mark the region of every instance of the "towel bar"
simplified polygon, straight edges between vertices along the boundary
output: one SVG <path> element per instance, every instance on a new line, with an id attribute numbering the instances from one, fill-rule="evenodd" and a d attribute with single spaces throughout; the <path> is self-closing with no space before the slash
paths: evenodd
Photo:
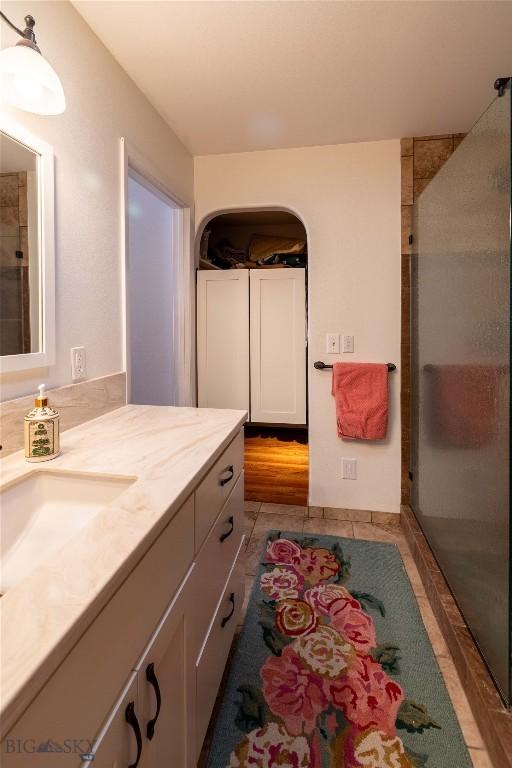
<path id="1" fill-rule="evenodd" d="M 325 364 L 325 363 L 321 361 L 318 361 L 314 362 L 314 368 L 318 370 L 331 369 L 333 368 L 333 365 Z M 389 372 L 397 370 L 396 369 L 396 365 L 393 363 L 388 363 L 387 366 Z"/>

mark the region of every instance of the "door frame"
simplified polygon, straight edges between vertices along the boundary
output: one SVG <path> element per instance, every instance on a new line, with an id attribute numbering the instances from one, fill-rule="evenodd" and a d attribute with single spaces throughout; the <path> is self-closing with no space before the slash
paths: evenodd
<path id="1" fill-rule="evenodd" d="M 194 289 L 194 271 L 191 259 L 191 210 L 178 195 L 163 182 L 157 170 L 138 149 L 122 137 L 120 141 L 121 267 L 122 354 L 123 367 L 126 372 L 126 389 L 127 403 L 131 398 L 130 356 L 129 349 L 129 308 L 127 272 L 129 249 L 128 200 L 128 183 L 130 175 L 150 190 L 167 201 L 173 209 L 173 254 L 176 258 L 173 267 L 175 283 L 173 316 L 174 320 L 173 336 L 174 366 L 175 374 L 172 390 L 173 400 L 176 405 L 191 405 L 193 389 L 191 374 L 193 321 L 190 297 Z"/>

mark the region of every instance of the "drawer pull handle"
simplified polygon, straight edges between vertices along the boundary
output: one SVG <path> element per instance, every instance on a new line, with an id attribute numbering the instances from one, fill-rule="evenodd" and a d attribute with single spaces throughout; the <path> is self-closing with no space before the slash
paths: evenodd
<path id="1" fill-rule="evenodd" d="M 142 751 L 142 735 L 137 717 L 135 713 L 134 702 L 130 702 L 127 706 L 125 712 L 125 720 L 133 730 L 135 735 L 137 747 L 137 754 L 135 762 L 130 764 L 127 768 L 137 768 L 139 763 Z"/>
<path id="2" fill-rule="evenodd" d="M 220 486 L 222 487 L 232 480 L 234 476 L 234 467 L 235 466 L 231 465 L 224 470 L 222 474 L 226 473 L 224 472 L 230 473 L 228 477 L 221 478 L 219 482 Z"/>
<path id="3" fill-rule="evenodd" d="M 230 613 L 225 617 L 223 618 L 221 623 L 221 627 L 224 628 L 227 623 L 229 622 L 233 615 L 235 610 L 235 594 L 231 593 L 229 597 L 229 601 L 231 602 L 232 606 Z"/>
<path id="4" fill-rule="evenodd" d="M 146 669 L 146 679 L 152 686 L 154 690 L 156 699 L 156 712 L 154 717 L 148 721 L 146 733 L 149 740 L 152 740 L 155 730 L 155 726 L 159 716 L 161 707 L 161 694 L 157 677 L 154 668 L 154 664 L 150 663 Z"/>
<path id="5" fill-rule="evenodd" d="M 219 537 L 219 541 L 222 543 L 223 542 L 233 533 L 234 529 L 234 517 L 230 516 L 227 521 L 230 525 L 230 530 L 223 534 Z"/>

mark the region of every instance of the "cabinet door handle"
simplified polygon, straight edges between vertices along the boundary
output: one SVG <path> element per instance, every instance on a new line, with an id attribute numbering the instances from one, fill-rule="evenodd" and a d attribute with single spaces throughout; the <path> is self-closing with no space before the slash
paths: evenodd
<path id="1" fill-rule="evenodd" d="M 233 479 L 234 475 L 234 465 L 230 465 L 220 474 L 229 473 L 228 477 L 221 478 L 219 482 L 220 486 L 224 486 L 225 485 Z"/>
<path id="2" fill-rule="evenodd" d="M 146 733 L 149 740 L 152 740 L 155 730 L 155 726 L 160 713 L 161 703 L 161 694 L 156 674 L 154 670 L 154 664 L 150 663 L 146 668 L 146 679 L 152 686 L 154 690 L 156 699 L 156 712 L 153 718 L 148 721 Z"/>
<path id="3" fill-rule="evenodd" d="M 125 712 L 125 720 L 133 730 L 135 735 L 137 747 L 137 754 L 135 762 L 131 763 L 127 768 L 137 768 L 139 763 L 142 751 L 142 736 L 138 720 L 135 711 L 134 702 L 130 702 L 127 706 Z"/>
<path id="4" fill-rule="evenodd" d="M 230 612 L 227 616 L 223 618 L 221 623 L 221 627 L 224 628 L 227 623 L 229 622 L 233 615 L 235 610 L 235 594 L 231 593 L 229 597 L 229 601 L 232 603 L 232 607 Z"/>
<path id="5" fill-rule="evenodd" d="M 230 529 L 219 537 L 219 541 L 222 543 L 223 542 L 233 533 L 234 529 L 234 517 L 230 516 L 227 521 L 230 525 Z"/>

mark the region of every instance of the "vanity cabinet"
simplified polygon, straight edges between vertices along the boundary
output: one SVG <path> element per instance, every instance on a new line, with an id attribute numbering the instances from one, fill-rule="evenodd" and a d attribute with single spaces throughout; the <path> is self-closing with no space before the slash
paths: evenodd
<path id="1" fill-rule="evenodd" d="M 242 572 L 240 555 L 243 551 L 245 536 L 240 543 L 238 552 L 222 594 L 196 662 L 196 697 L 195 724 L 196 758 L 199 756 L 222 677 L 223 671 L 244 601 L 244 577 Z"/>
<path id="2" fill-rule="evenodd" d="M 2 743 L 1 768 L 54 768 L 56 761 L 64 768 L 127 768 L 136 764 L 141 768 L 191 768 L 195 767 L 244 600 L 243 560 L 245 547 L 243 503 L 243 435 L 239 433 L 218 459 L 130 573 L 16 723 Z"/>
<path id="3" fill-rule="evenodd" d="M 190 602 L 191 579 L 187 578 L 166 612 L 130 678 L 128 684 L 93 746 L 91 757 L 83 762 L 83 767 L 100 768 L 123 767 L 138 763 L 139 768 L 156 768 L 166 765 L 186 766 L 190 764 L 189 756 L 193 750 L 192 734 L 188 724 L 193 723 L 193 698 L 190 694 L 194 688 L 194 661 L 186 643 L 189 627 L 188 606 Z"/>
<path id="4" fill-rule="evenodd" d="M 109 768 L 134 765 L 137 761 L 138 747 L 136 740 L 132 735 L 130 726 L 127 721 L 126 713 L 129 707 L 135 714 L 135 706 L 138 696 L 137 674 L 134 672 L 130 677 L 122 694 L 97 740 L 94 750 L 90 755 L 94 762 L 87 759 L 82 765 L 87 766 L 92 765 L 96 767 Z"/>

